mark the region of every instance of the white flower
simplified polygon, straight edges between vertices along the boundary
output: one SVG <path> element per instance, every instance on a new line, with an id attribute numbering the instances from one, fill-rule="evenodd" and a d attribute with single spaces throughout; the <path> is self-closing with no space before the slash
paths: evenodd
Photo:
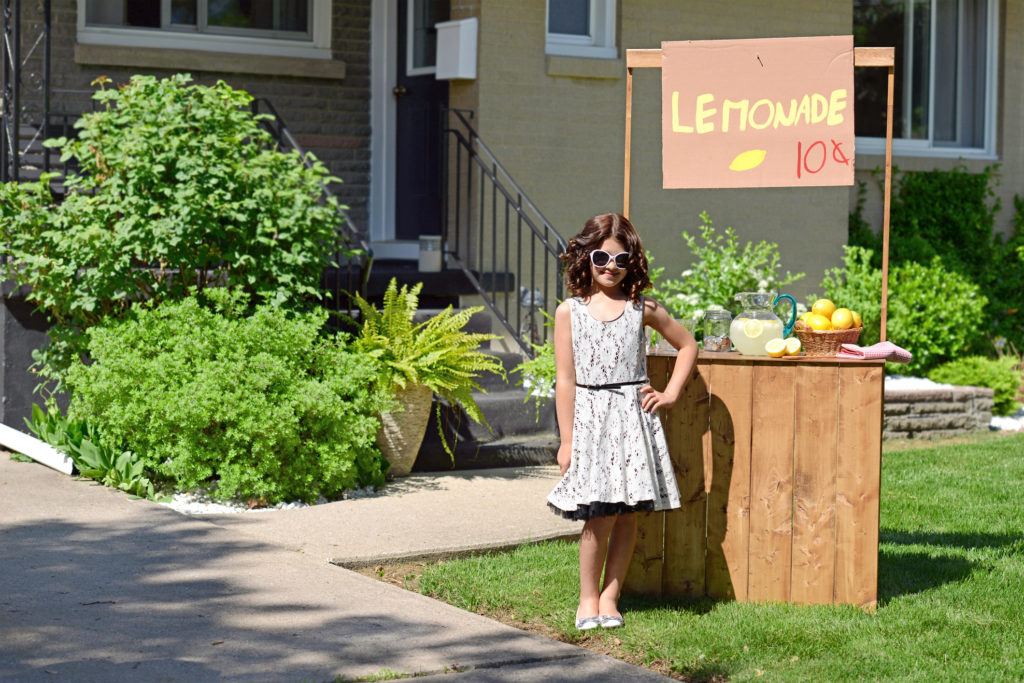
<path id="1" fill-rule="evenodd" d="M 764 279 L 758 280 L 758 291 L 763 292 L 767 290 L 769 285 L 768 281 Z"/>
<path id="2" fill-rule="evenodd" d="M 684 270 L 681 274 L 682 277 L 685 278 L 693 276 L 694 272 L 692 269 L 686 269 L 688 270 Z"/>

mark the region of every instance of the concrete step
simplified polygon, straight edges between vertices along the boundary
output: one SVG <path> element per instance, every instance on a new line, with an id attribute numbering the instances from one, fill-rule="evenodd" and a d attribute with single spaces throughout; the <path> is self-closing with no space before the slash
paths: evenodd
<path id="1" fill-rule="evenodd" d="M 444 428 L 445 439 L 449 444 L 458 443 L 463 452 L 474 452 L 487 445 L 510 439 L 515 440 L 543 434 L 552 435 L 555 431 L 554 400 L 548 400 L 539 410 L 535 399 L 526 400 L 526 393 L 520 390 L 507 390 L 493 393 L 474 395 L 477 403 L 493 431 L 469 418 L 461 408 L 440 403 L 441 424 Z M 431 462 L 437 462 L 440 458 L 450 461 L 439 436 L 437 413 L 438 398 L 432 408 L 419 456 Z"/>
<path id="2" fill-rule="evenodd" d="M 505 391 L 521 391 L 519 384 L 521 374 L 512 371 L 523 361 L 524 357 L 521 353 L 487 349 L 483 349 L 487 354 L 499 357 L 506 374 L 507 379 L 503 380 L 500 376 L 493 373 L 484 373 L 478 381 L 482 389 L 489 393 Z"/>
<path id="3" fill-rule="evenodd" d="M 454 446 L 454 459 L 441 449 L 421 450 L 412 469 L 413 472 L 422 472 L 512 467 L 555 464 L 559 440 L 552 430 L 529 435 L 511 436 L 484 443 L 461 440 Z"/>

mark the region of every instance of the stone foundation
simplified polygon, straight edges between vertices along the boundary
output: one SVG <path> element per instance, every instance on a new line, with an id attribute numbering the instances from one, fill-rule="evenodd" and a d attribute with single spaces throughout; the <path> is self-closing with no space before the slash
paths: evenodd
<path id="1" fill-rule="evenodd" d="M 883 439 L 906 438 L 943 438 L 980 430 L 987 430 L 992 418 L 993 390 L 989 388 L 956 386 L 906 390 L 884 390 Z"/>

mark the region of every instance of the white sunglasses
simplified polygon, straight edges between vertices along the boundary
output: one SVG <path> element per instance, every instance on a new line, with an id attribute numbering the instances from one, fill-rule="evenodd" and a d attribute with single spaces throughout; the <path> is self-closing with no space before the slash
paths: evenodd
<path id="1" fill-rule="evenodd" d="M 599 268 L 606 267 L 610 261 L 614 261 L 615 266 L 620 269 L 626 269 L 629 264 L 630 254 L 627 250 L 613 255 L 601 249 L 595 249 L 590 252 L 590 258 L 591 262 L 594 266 Z"/>

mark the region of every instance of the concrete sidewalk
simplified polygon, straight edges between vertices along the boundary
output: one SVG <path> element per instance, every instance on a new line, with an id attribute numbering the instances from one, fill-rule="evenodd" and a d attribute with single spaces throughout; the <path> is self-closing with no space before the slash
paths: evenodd
<path id="1" fill-rule="evenodd" d="M 327 563 L 364 564 L 383 559 L 429 557 L 578 533 L 577 524 L 562 521 L 544 509 L 543 498 L 558 476 L 553 467 L 416 475 L 395 483 L 378 496 L 287 511 L 191 517 L 86 481 L 77 481 L 37 464 L 16 463 L 0 452 L 0 681 L 206 681 L 210 680 L 325 681 L 352 679 L 389 671 L 455 681 L 663 681 L 662 676 L 577 647 L 532 635 Z"/>

